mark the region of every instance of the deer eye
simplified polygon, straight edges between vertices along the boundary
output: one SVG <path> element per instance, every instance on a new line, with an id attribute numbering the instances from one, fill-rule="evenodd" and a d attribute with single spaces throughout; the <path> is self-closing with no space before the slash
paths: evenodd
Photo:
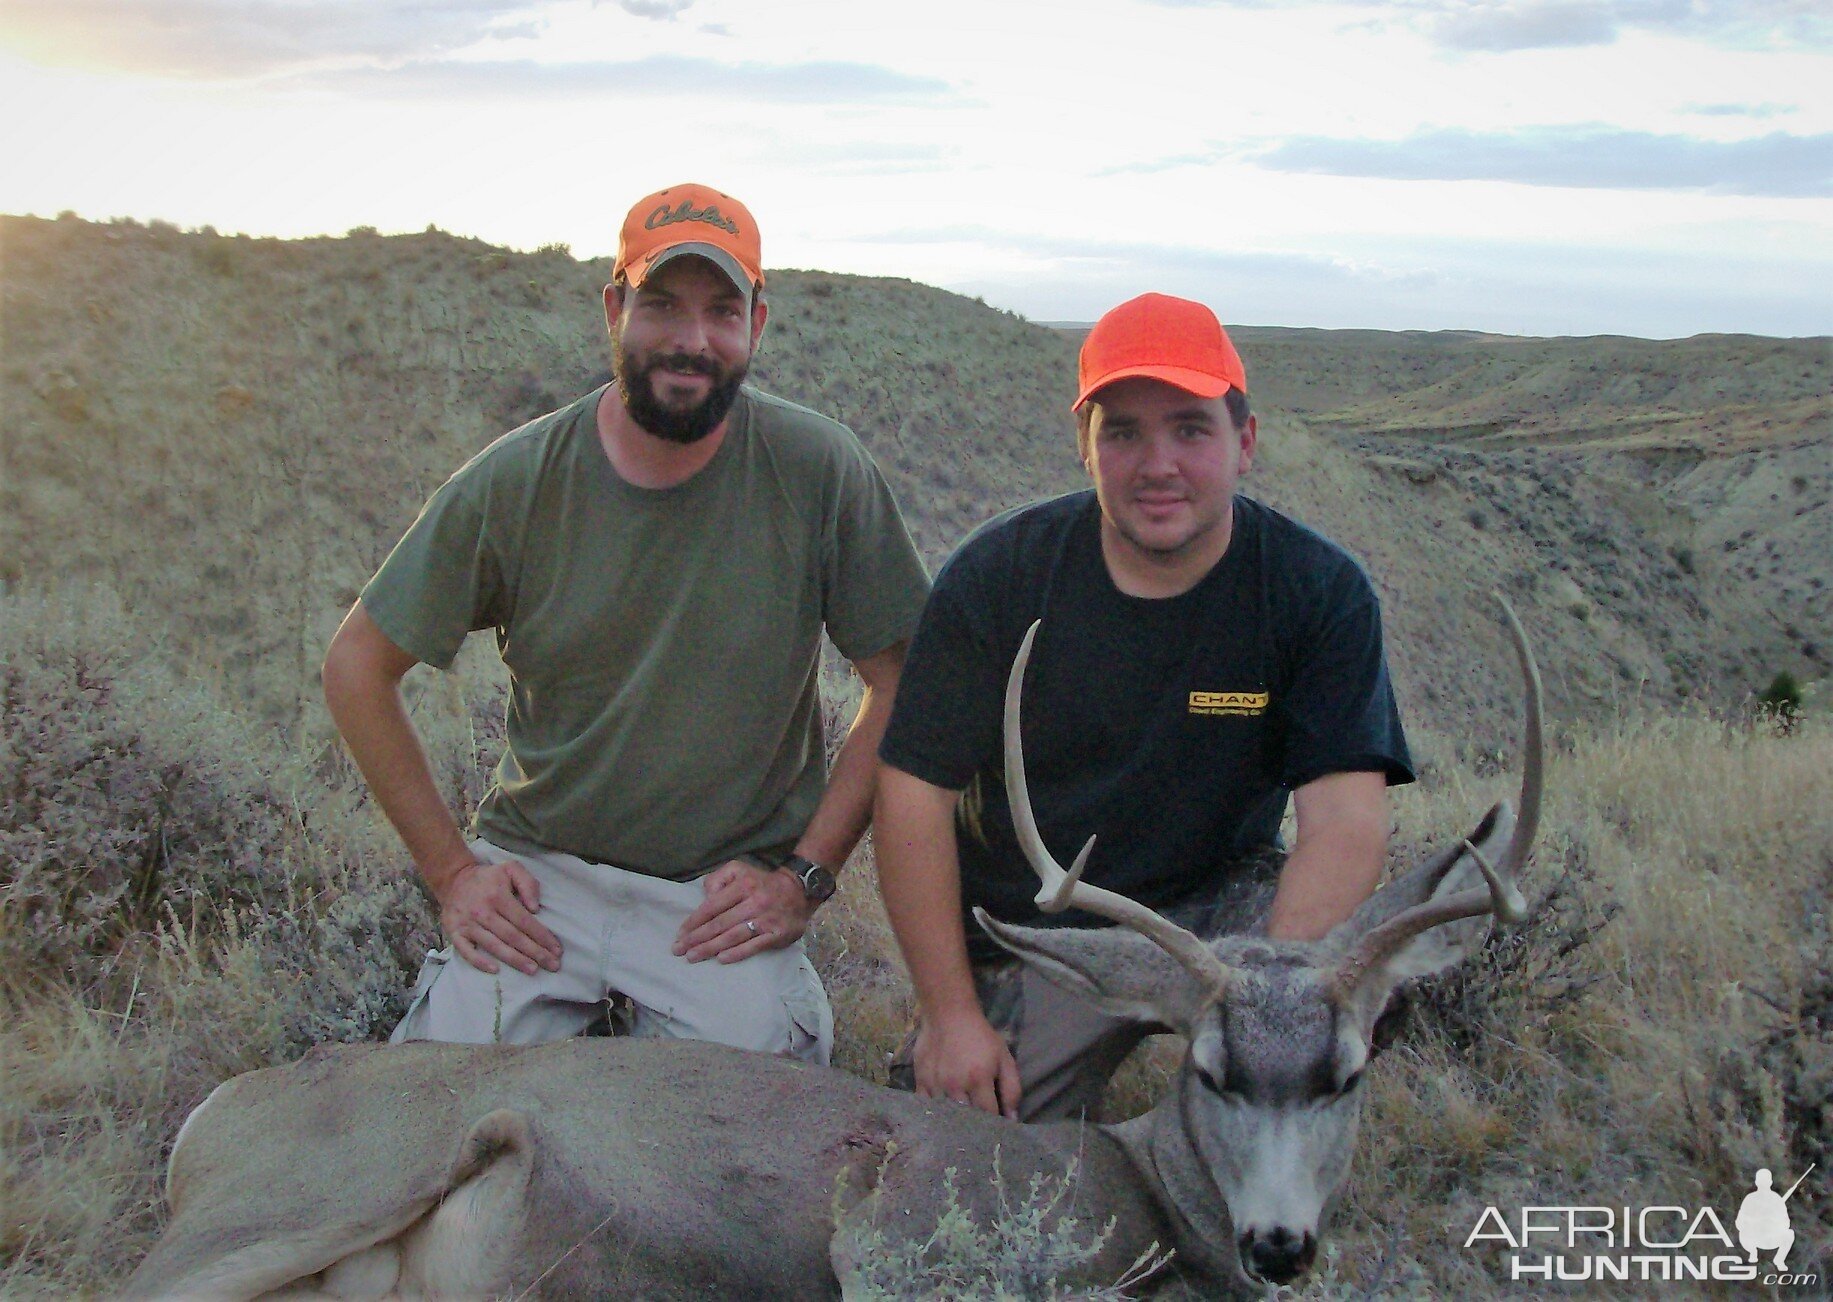
<path id="1" fill-rule="evenodd" d="M 1345 1079 L 1339 1090 L 1339 1094 L 1347 1095 L 1353 1092 L 1361 1083 L 1364 1073 L 1364 1069 L 1358 1068 Z"/>
<path id="2" fill-rule="evenodd" d="M 1241 1092 L 1225 1087 L 1206 1066 L 1192 1062 L 1193 1069 L 1201 1085 L 1208 1091 L 1226 1102 L 1233 1103 L 1243 1103 Z"/>

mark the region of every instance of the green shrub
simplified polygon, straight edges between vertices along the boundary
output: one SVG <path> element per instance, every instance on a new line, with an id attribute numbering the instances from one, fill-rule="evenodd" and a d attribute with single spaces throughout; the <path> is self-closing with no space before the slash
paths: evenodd
<path id="1" fill-rule="evenodd" d="M 200 265 L 217 276 L 228 278 L 235 276 L 237 269 L 237 261 L 233 244 L 219 237 L 212 236 L 198 248 L 197 259 Z"/>
<path id="2" fill-rule="evenodd" d="M 1783 733 L 1791 732 L 1799 719 L 1803 701 L 1803 690 L 1792 674 L 1785 670 L 1778 672 L 1769 685 L 1756 699 L 1757 713 Z"/>
<path id="3" fill-rule="evenodd" d="M 840 1254 L 853 1268 L 844 1282 L 848 1296 L 880 1302 L 896 1299 L 946 1299 L 950 1302 L 1006 1302 L 1010 1299 L 1120 1299 L 1164 1267 L 1172 1255 L 1153 1244 L 1110 1285 L 1072 1287 L 1059 1282 L 1062 1277 L 1079 1275 L 1100 1253 L 1115 1227 L 1088 1225 L 1063 1212 L 1080 1174 L 1073 1159 L 1061 1178 L 1041 1173 L 1031 1175 L 1022 1200 L 1013 1202 L 995 1151 L 993 1184 L 998 1210 L 983 1216 L 962 1203 L 955 1167 L 944 1171 L 943 1207 L 930 1236 L 919 1242 L 880 1227 L 876 1188 L 862 1207 L 851 1210 L 839 1232 Z"/>

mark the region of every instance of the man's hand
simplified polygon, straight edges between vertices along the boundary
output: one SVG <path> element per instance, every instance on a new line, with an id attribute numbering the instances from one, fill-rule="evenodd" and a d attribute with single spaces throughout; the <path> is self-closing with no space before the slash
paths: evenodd
<path id="1" fill-rule="evenodd" d="M 976 1007 L 946 1018 L 922 1020 L 914 1050 L 917 1095 L 969 1103 L 990 1113 L 1017 1120 L 1020 1095 L 1019 1067 L 1004 1039 Z"/>
<path id="2" fill-rule="evenodd" d="M 765 869 L 741 860 L 731 860 L 703 878 L 704 900 L 680 927 L 672 952 L 695 963 L 715 956 L 721 964 L 737 962 L 761 951 L 786 947 L 802 937 L 815 907 L 808 899 L 799 879 L 787 871 Z"/>
<path id="3" fill-rule="evenodd" d="M 475 860 L 446 876 L 435 893 L 441 908 L 441 929 L 461 957 L 487 975 L 499 972 L 499 960 L 532 977 L 539 968 L 558 972 L 562 948 L 558 939 L 534 917 L 539 908 L 539 883 L 523 864 L 514 860 L 489 863 Z"/>

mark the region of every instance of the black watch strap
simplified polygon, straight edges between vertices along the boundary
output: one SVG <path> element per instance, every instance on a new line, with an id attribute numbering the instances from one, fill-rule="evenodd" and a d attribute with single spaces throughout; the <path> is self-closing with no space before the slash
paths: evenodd
<path id="1" fill-rule="evenodd" d="M 837 879 L 832 871 L 800 854 L 791 854 L 783 862 L 781 866 L 795 875 L 800 881 L 807 898 L 817 905 L 832 897 L 837 887 Z"/>

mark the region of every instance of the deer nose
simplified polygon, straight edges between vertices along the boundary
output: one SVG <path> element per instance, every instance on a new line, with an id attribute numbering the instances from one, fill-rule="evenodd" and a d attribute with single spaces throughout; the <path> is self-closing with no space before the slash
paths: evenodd
<path id="1" fill-rule="evenodd" d="M 1267 1230 L 1250 1230 L 1240 1236 L 1239 1247 L 1242 1262 L 1251 1274 L 1268 1283 L 1285 1284 L 1309 1270 L 1315 1259 L 1318 1239 L 1309 1231 L 1296 1234 L 1282 1226 Z"/>

